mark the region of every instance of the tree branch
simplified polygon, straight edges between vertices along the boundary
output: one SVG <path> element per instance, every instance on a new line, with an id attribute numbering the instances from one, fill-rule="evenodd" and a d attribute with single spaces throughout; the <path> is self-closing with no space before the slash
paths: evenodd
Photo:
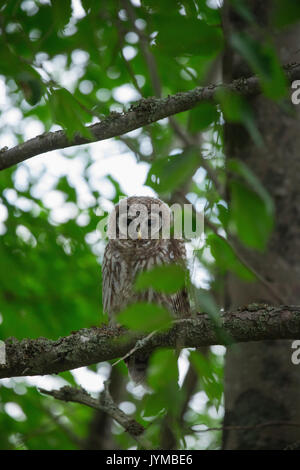
<path id="1" fill-rule="evenodd" d="M 142 127 L 159 120 L 193 108 L 202 101 L 206 100 L 213 101 L 218 91 L 222 89 L 248 96 L 260 93 L 260 87 L 259 80 L 255 75 L 246 79 L 244 78 L 237 79 L 230 84 L 216 85 L 211 85 L 204 87 L 197 87 L 187 92 L 180 92 L 165 98 L 156 98 L 152 97 L 143 99 L 132 105 L 128 112 L 120 113 L 112 113 L 100 122 L 94 124 L 86 127 L 91 131 L 93 138 L 89 139 L 77 134 L 70 141 L 63 130 L 45 133 L 16 146 L 11 149 L 3 148 L 0 152 L 0 170 L 8 168 L 18 163 L 35 156 L 50 151 L 103 140 L 124 134 L 135 129 Z M 293 64 L 285 67 L 286 77 L 290 82 L 300 78 L 300 64 Z"/>
<path id="2" fill-rule="evenodd" d="M 77 331 L 68 336 L 60 338 L 56 341 L 44 338 L 18 340 L 14 338 L 9 338 L 5 341 L 6 351 L 6 363 L 0 366 L 0 378 L 34 375 L 52 374 L 124 356 L 129 351 L 135 347 L 137 341 L 145 337 L 141 334 L 126 331 L 125 328 L 102 326 Z M 274 307 L 263 304 L 252 304 L 231 312 L 221 314 L 218 329 L 207 314 L 198 314 L 196 318 L 181 319 L 174 321 L 174 325 L 169 331 L 156 333 L 148 337 L 146 342 L 142 343 L 142 349 L 151 351 L 159 347 L 177 348 L 179 341 L 182 348 L 189 347 L 198 347 L 212 345 L 264 340 L 287 339 L 295 339 L 300 338 L 300 306 L 282 306 Z"/>
<path id="3" fill-rule="evenodd" d="M 148 444 L 143 440 L 142 435 L 146 429 L 143 426 L 133 419 L 129 417 L 120 409 L 116 405 L 112 399 L 108 389 L 109 383 L 105 382 L 103 391 L 100 395 L 99 399 L 96 399 L 89 395 L 87 391 L 82 388 L 78 388 L 66 386 L 58 390 L 47 391 L 47 390 L 40 388 L 39 391 L 44 394 L 52 396 L 57 399 L 62 401 L 79 403 L 92 408 L 103 411 L 108 414 L 124 428 L 143 448 L 147 448 Z"/>

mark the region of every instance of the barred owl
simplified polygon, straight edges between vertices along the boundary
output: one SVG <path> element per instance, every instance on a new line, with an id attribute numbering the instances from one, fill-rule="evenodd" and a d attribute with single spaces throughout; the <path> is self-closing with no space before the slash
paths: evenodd
<path id="1" fill-rule="evenodd" d="M 117 322 L 117 314 L 128 305 L 135 302 L 153 302 L 163 306 L 176 318 L 189 315 L 189 303 L 186 288 L 173 294 L 167 294 L 150 289 L 137 292 L 133 288 L 136 277 L 139 272 L 150 269 L 157 265 L 176 263 L 185 264 L 185 246 L 183 240 L 170 237 L 163 237 L 164 229 L 169 227 L 171 219 L 171 212 L 168 206 L 158 198 L 133 196 L 122 200 L 115 207 L 109 216 L 108 225 L 108 236 L 109 240 L 105 250 L 102 269 L 103 310 L 109 315 L 111 325 Z M 147 364 L 150 357 L 137 351 L 125 360 L 131 379 L 137 383 L 145 383 Z"/>

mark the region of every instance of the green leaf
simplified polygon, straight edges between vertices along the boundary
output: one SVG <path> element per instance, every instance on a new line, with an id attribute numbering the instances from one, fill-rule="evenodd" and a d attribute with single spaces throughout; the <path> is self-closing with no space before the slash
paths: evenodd
<path id="1" fill-rule="evenodd" d="M 118 322 L 131 329 L 134 330 L 146 332 L 150 332 L 157 329 L 167 329 L 171 326 L 172 318 L 170 312 L 163 307 L 156 304 L 149 303 L 143 302 L 138 302 L 129 306 L 120 313 L 118 315 Z"/>
<path id="2" fill-rule="evenodd" d="M 261 198 L 265 202 L 266 208 L 270 214 L 274 214 L 274 204 L 272 198 L 256 176 L 244 162 L 240 160 L 236 159 L 227 159 L 227 169 L 232 172 L 243 177 L 244 179 L 249 185 Z"/>
<path id="3" fill-rule="evenodd" d="M 177 358 L 173 350 L 169 349 L 161 349 L 155 351 L 151 356 L 149 363 L 148 382 L 150 386 L 157 390 L 164 388 L 171 383 L 177 384 L 178 376 L 178 371 Z"/>
<path id="4" fill-rule="evenodd" d="M 230 214 L 228 208 L 223 205 L 224 204 L 219 203 L 217 204 L 218 212 L 218 217 L 222 224 L 225 229 L 227 228 L 230 218 Z"/>
<path id="5" fill-rule="evenodd" d="M 211 8 L 208 4 L 209 2 L 201 0 L 194 0 L 197 5 L 199 14 L 203 17 L 207 24 L 216 26 L 221 24 L 221 13 L 220 15 L 221 9 L 219 8 Z M 184 4 L 185 4 L 185 0 L 184 0 Z"/>
<path id="6" fill-rule="evenodd" d="M 185 151 L 179 154 L 173 155 L 169 157 L 157 159 L 152 165 L 147 175 L 146 184 L 152 187 L 156 191 L 161 194 L 165 194 L 173 190 L 191 178 L 199 165 L 199 156 L 197 151 L 193 149 Z"/>
<path id="7" fill-rule="evenodd" d="M 149 362 L 147 374 L 147 382 L 154 392 L 151 396 L 146 397 L 143 409 L 145 416 L 156 416 L 162 413 L 167 410 L 169 416 L 173 415 L 174 416 L 180 411 L 180 407 L 182 402 L 183 396 L 178 386 L 178 371 L 177 356 L 174 350 L 165 349 L 161 349 L 155 351 L 151 356 Z"/>
<path id="8" fill-rule="evenodd" d="M 43 87 L 41 81 L 31 74 L 27 72 L 23 72 L 17 75 L 17 82 L 19 86 L 22 90 L 24 94 L 26 100 L 32 107 L 39 102 L 42 96 L 43 92 Z"/>
<path id="9" fill-rule="evenodd" d="M 214 326 L 215 333 L 216 333 L 219 344 L 230 345 L 232 344 L 232 339 L 230 335 L 222 328 L 222 324 L 220 312 L 220 309 L 215 300 L 212 294 L 208 290 L 196 288 L 194 295 L 197 310 L 207 314 L 210 318 Z M 235 265 L 239 271 L 240 267 Z"/>
<path id="10" fill-rule="evenodd" d="M 220 309 L 217 305 L 213 297 L 210 293 L 210 292 L 204 289 L 198 289 L 195 291 L 196 297 L 195 302 L 196 300 L 197 309 L 208 314 L 215 324 L 218 325 L 220 324 Z"/>
<path id="11" fill-rule="evenodd" d="M 251 281 L 255 280 L 255 275 L 245 266 L 242 263 L 236 256 L 231 246 L 227 243 L 225 239 L 221 238 L 214 234 L 210 234 L 207 238 L 207 242 L 210 247 L 211 252 L 216 261 L 218 266 L 225 272 L 228 270 L 234 272 L 238 276 L 247 281 Z"/>
<path id="12" fill-rule="evenodd" d="M 216 95 L 216 99 L 220 102 L 221 109 L 226 119 L 227 120 L 233 122 L 241 122 L 245 127 L 255 143 L 259 146 L 263 146 L 263 140 L 261 135 L 257 128 L 253 114 L 253 113 L 248 103 L 243 96 L 239 95 L 228 90 L 223 89 L 219 89 Z"/>
<path id="13" fill-rule="evenodd" d="M 273 215 L 270 211 L 269 205 L 255 192 L 240 181 L 235 180 L 230 182 L 231 202 L 231 222 L 234 226 L 241 241 L 250 247 L 263 251 L 266 247 L 268 240 L 273 229 L 274 223 Z"/>
<path id="14" fill-rule="evenodd" d="M 273 47 L 270 43 L 262 43 L 255 40 L 248 35 L 241 33 L 236 33 L 231 36 L 231 42 L 234 47 L 246 60 L 254 72 L 259 76 L 263 91 L 266 96 L 272 99 L 277 100 L 286 96 L 287 94 L 287 82 L 276 53 Z"/>
<path id="15" fill-rule="evenodd" d="M 75 133 L 79 133 L 83 136 L 92 139 L 92 135 L 89 129 L 84 126 L 85 121 L 91 118 L 80 106 L 69 91 L 65 89 L 52 89 L 48 96 L 48 101 L 54 121 L 63 127 L 69 139 L 73 139 Z"/>
<path id="16" fill-rule="evenodd" d="M 113 186 L 115 191 L 115 195 L 112 199 L 113 204 L 117 204 L 119 201 L 121 197 L 126 197 L 126 196 L 122 189 L 120 184 L 113 176 L 109 175 L 107 175 L 107 179 L 111 182 Z"/>
<path id="17" fill-rule="evenodd" d="M 216 94 L 217 99 L 221 106 L 222 111 L 226 119 L 233 122 L 243 122 L 245 114 L 249 112 L 247 104 L 242 96 L 230 91 L 226 89 L 220 88 Z"/>
<path id="18" fill-rule="evenodd" d="M 184 286 L 185 282 L 185 273 L 184 269 L 180 266 L 175 264 L 171 264 L 167 265 L 157 266 L 152 269 L 148 271 L 141 272 L 138 276 L 135 285 L 136 290 L 141 290 L 149 288 L 152 288 L 158 292 L 172 293 L 176 292 Z"/>
<path id="19" fill-rule="evenodd" d="M 153 25 L 158 32 L 156 40 L 156 48 L 174 56 L 186 55 L 213 56 L 220 52 L 223 46 L 223 36 L 221 28 L 217 26 L 210 26 L 202 20 L 195 17 L 189 17 L 173 13 L 169 14 L 156 14 L 152 15 Z"/>
<path id="20" fill-rule="evenodd" d="M 53 11 L 53 16 L 55 19 L 55 21 L 60 28 L 63 28 L 69 21 L 72 14 L 72 4 L 71 0 L 51 0 L 51 4 Z"/>
<path id="21" fill-rule="evenodd" d="M 276 26 L 280 28 L 296 22 L 300 20 L 300 2 L 293 0 L 274 0 L 273 17 L 273 22 Z"/>
<path id="22" fill-rule="evenodd" d="M 191 110 L 189 116 L 189 124 L 188 126 L 191 133 L 196 133 L 207 128 L 211 124 L 218 119 L 219 115 L 216 105 L 210 102 L 206 102 L 204 101 Z"/>
<path id="23" fill-rule="evenodd" d="M 64 176 L 59 179 L 57 184 L 56 187 L 57 190 L 61 191 L 67 195 L 67 200 L 74 202 L 78 201 L 77 200 L 77 196 L 76 191 L 72 186 L 71 187 L 66 176 Z"/>
<path id="24" fill-rule="evenodd" d="M 189 357 L 191 362 L 195 368 L 199 375 L 200 380 L 203 386 L 204 390 L 212 404 L 214 404 L 218 410 L 222 400 L 223 392 L 222 376 L 218 376 L 217 369 L 212 358 L 212 356 L 206 357 L 197 351 L 191 351 Z"/>
<path id="25" fill-rule="evenodd" d="M 155 393 L 151 394 L 147 394 L 149 395 L 145 398 L 143 410 L 143 416 L 148 417 L 153 417 L 158 415 L 164 410 L 166 406 L 166 402 L 165 398 L 163 394 Z"/>

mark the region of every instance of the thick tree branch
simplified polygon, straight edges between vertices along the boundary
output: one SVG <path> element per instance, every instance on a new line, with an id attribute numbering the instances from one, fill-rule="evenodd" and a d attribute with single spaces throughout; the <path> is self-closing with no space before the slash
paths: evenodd
<path id="1" fill-rule="evenodd" d="M 10 338 L 5 341 L 6 349 L 6 363 L 0 366 L 0 378 L 34 375 L 52 374 L 112 359 L 123 356 L 135 346 L 137 341 L 144 337 L 140 334 L 126 332 L 123 328 L 103 326 L 96 328 L 82 329 L 67 336 L 54 341 L 46 338 L 26 339 L 19 341 L 14 338 Z M 217 329 L 207 314 L 198 314 L 197 318 L 183 319 L 175 321 L 175 325 L 169 331 L 156 333 L 149 336 L 146 342 L 141 342 L 143 349 L 150 351 L 160 347 L 177 348 L 180 341 L 181 347 L 198 347 L 216 344 L 223 344 L 264 340 L 287 339 L 295 339 L 300 338 L 300 306 L 282 306 L 274 307 L 263 304 L 251 304 L 251 305 L 221 315 L 220 324 Z"/>
<path id="2" fill-rule="evenodd" d="M 93 138 L 91 139 L 77 135 L 71 140 L 68 139 L 64 131 L 49 132 L 38 136 L 10 149 L 4 148 L 0 151 L 0 171 L 32 157 L 50 151 L 107 139 L 112 137 L 119 136 L 135 129 L 142 127 L 159 120 L 193 108 L 200 102 L 206 100 L 214 100 L 217 93 L 221 88 L 247 96 L 260 93 L 260 87 L 258 78 L 254 76 L 253 77 L 237 79 L 230 84 L 220 85 L 211 85 L 204 87 L 198 87 L 187 92 L 182 92 L 163 98 L 152 98 L 142 99 L 132 106 L 127 112 L 121 113 L 112 113 L 106 118 L 95 124 L 88 126 Z M 285 67 L 285 71 L 287 78 L 290 82 L 300 78 L 300 64 L 293 64 Z"/>

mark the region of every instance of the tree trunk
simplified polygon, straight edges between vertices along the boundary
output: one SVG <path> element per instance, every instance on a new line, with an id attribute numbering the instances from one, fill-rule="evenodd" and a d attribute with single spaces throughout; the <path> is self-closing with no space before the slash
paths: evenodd
<path id="1" fill-rule="evenodd" d="M 257 176 L 273 198 L 276 208 L 276 226 L 266 252 L 263 254 L 243 249 L 243 254 L 252 266 L 274 287 L 285 302 L 291 304 L 300 304 L 300 136 L 299 107 L 294 106 L 294 116 L 275 103 L 261 96 L 250 99 L 257 126 L 265 142 L 265 148 L 258 148 L 243 128 L 239 126 L 227 123 L 225 127 L 225 150 L 227 156 L 242 159 Z M 269 449 L 300 448 L 300 428 L 289 426 L 274 426 L 255 428 L 257 424 L 269 422 L 287 421 L 300 423 L 300 367 L 291 363 L 291 341 L 273 341 L 242 344 L 228 349 L 226 356 L 225 381 L 225 413 L 224 426 L 253 426 L 252 430 L 225 430 L 223 437 L 223 449 Z M 269 21 L 273 2 L 256 0 L 246 2 L 256 18 L 256 25 L 249 27 L 229 6 L 229 2 L 225 2 L 223 13 L 224 30 L 226 38 L 234 31 L 244 31 L 261 40 L 266 31 L 270 34 L 271 29 Z M 274 305 L 279 302 L 260 282 L 247 284 L 230 275 L 227 281 L 228 304 L 233 307 L 251 302 L 266 302 Z M 295 61 L 299 43 L 300 29 L 298 25 L 272 35 L 282 64 Z M 228 45 L 224 58 L 223 72 L 225 81 L 250 74 L 245 63 Z"/>

